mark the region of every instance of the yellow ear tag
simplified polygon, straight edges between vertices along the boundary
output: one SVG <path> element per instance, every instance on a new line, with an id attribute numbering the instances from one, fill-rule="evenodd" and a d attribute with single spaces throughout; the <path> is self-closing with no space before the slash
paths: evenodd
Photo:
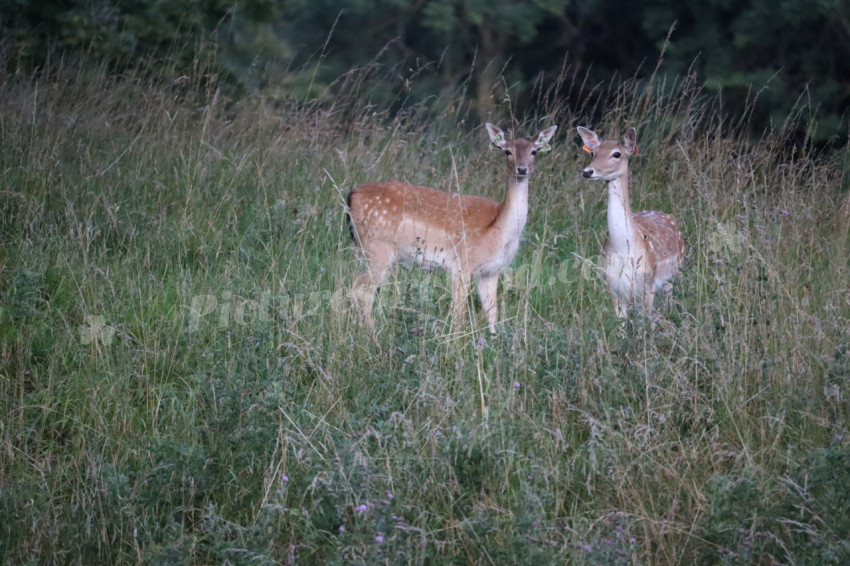
<path id="1" fill-rule="evenodd" d="M 584 146 L 582 148 L 585 152 L 593 154 L 593 150 L 586 145 L 582 145 Z"/>

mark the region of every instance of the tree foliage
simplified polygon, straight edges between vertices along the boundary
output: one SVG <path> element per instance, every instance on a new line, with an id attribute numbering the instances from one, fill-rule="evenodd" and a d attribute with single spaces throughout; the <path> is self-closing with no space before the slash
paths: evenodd
<path id="1" fill-rule="evenodd" d="M 822 143 L 839 143 L 847 137 L 847 109 L 850 105 L 850 4 L 842 0 L 717 0 L 703 1 L 657 0 L 625 4 L 616 0 L 355 0 L 340 3 L 336 0 L 242 0 L 205 0 L 185 3 L 160 0 L 130 0 L 116 3 L 94 0 L 0 0 L 2 34 L 15 70 L 35 69 L 54 48 L 66 54 L 94 53 L 122 65 L 159 58 L 187 63 L 199 57 L 213 57 L 231 84 L 249 90 L 271 88 L 281 96 L 309 98 L 329 93 L 326 87 L 350 68 L 379 63 L 397 77 L 383 89 L 389 99 L 416 101 L 466 87 L 473 110 L 484 116 L 491 106 L 496 82 L 505 81 L 519 97 L 538 76 L 556 75 L 567 59 L 576 71 L 600 82 L 614 76 L 648 76 L 664 53 L 660 72 L 676 77 L 691 73 L 711 92 L 719 92 L 732 115 L 748 110 L 755 130 L 783 122 L 789 114 L 805 106 L 817 112 L 818 121 L 808 133 Z"/>

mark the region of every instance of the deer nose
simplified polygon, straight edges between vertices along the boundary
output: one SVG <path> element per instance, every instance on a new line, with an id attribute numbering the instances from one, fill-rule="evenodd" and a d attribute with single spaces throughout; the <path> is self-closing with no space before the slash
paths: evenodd
<path id="1" fill-rule="evenodd" d="M 523 166 L 517 166 L 516 169 L 516 174 L 520 176 L 524 176 L 528 175 L 528 168 Z"/>
<path id="2" fill-rule="evenodd" d="M 594 174 L 594 170 L 590 168 L 583 170 L 583 177 L 586 178 L 591 178 Z"/>

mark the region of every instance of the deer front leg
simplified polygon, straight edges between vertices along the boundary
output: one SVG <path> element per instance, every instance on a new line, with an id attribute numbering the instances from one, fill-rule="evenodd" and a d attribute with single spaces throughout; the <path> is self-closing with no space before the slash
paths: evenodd
<path id="1" fill-rule="evenodd" d="M 470 282 L 469 278 L 464 271 L 457 269 L 452 274 L 452 324 L 454 328 L 457 324 L 462 324 L 466 311 L 468 294 Z"/>
<path id="2" fill-rule="evenodd" d="M 496 334 L 496 330 L 495 326 L 498 320 L 498 303 L 497 298 L 498 274 L 490 274 L 480 278 L 478 282 L 478 289 L 480 301 L 487 318 L 490 334 Z"/>
<path id="3" fill-rule="evenodd" d="M 616 291 L 612 290 L 611 294 L 616 314 L 619 318 L 623 319 L 627 318 L 628 314 L 629 301 L 626 297 L 621 297 Z"/>
<path id="4" fill-rule="evenodd" d="M 644 302 L 643 307 L 644 311 L 648 316 L 652 311 L 655 295 L 654 291 L 651 287 L 644 293 Z"/>

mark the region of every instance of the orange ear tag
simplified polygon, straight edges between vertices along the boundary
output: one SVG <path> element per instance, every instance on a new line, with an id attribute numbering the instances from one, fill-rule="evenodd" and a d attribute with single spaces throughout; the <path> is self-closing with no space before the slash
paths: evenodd
<path id="1" fill-rule="evenodd" d="M 638 155 L 639 151 L 638 153 L 638 146 L 635 146 L 634 153 L 634 155 Z"/>
<path id="2" fill-rule="evenodd" d="M 585 152 L 593 154 L 593 150 L 586 145 L 582 145 L 584 146 L 582 148 Z"/>

